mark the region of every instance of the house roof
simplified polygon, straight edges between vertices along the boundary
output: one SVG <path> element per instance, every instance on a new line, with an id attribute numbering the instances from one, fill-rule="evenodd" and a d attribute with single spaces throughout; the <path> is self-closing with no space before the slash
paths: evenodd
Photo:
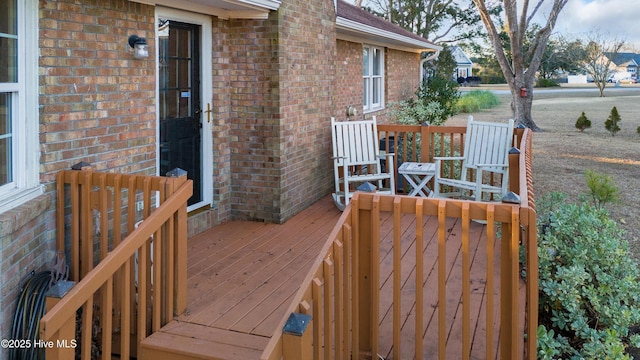
<path id="1" fill-rule="evenodd" d="M 473 63 L 462 49 L 458 46 L 452 46 L 451 51 L 452 55 L 458 66 L 462 65 L 471 66 L 473 65 Z"/>
<path id="2" fill-rule="evenodd" d="M 609 58 L 610 58 L 613 63 L 617 66 L 640 66 L 640 54 L 632 53 L 619 53 L 615 54 L 611 53 L 606 53 L 605 51 L 604 55 Z"/>
<path id="3" fill-rule="evenodd" d="M 338 39 L 350 41 L 365 42 L 374 45 L 379 45 L 406 51 L 417 52 L 442 50 L 442 48 L 430 42 L 426 39 L 403 28 L 372 14 L 369 12 L 342 0 L 337 0 L 336 6 L 337 16 L 336 20 L 337 34 Z"/>

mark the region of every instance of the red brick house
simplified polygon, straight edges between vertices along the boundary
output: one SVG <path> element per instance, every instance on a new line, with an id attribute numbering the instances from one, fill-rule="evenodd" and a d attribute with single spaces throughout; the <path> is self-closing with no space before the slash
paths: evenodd
<path id="1" fill-rule="evenodd" d="M 385 103 L 411 97 L 420 81 L 420 52 L 438 50 L 438 46 L 339 0 L 142 0 L 9 0 L 0 14 L 0 276 L 2 319 L 0 326 L 3 338 L 8 338 L 19 285 L 30 271 L 39 271 L 54 258 L 55 230 L 55 173 L 84 160 L 99 171 L 160 175 L 175 167 L 184 168 L 195 181 L 194 196 L 190 202 L 189 233 L 193 234 L 230 219 L 252 219 L 260 221 L 283 222 L 332 190 L 329 117 L 345 118 L 348 105 L 358 108 L 358 116 L 378 115 L 384 121 Z M 137 59 L 128 39 L 133 35 L 146 39 L 149 56 Z"/>

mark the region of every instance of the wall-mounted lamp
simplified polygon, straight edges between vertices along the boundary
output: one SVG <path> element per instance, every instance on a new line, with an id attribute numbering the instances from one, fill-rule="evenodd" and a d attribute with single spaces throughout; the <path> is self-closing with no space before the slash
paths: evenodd
<path id="1" fill-rule="evenodd" d="M 128 39 L 129 44 L 134 50 L 134 57 L 137 59 L 144 59 L 148 58 L 149 54 L 148 50 L 148 46 L 145 38 L 140 37 L 136 35 L 131 35 Z"/>
<path id="2" fill-rule="evenodd" d="M 346 111 L 347 117 L 356 116 L 357 114 L 357 110 L 354 106 L 350 105 L 351 106 L 348 106 Z"/>

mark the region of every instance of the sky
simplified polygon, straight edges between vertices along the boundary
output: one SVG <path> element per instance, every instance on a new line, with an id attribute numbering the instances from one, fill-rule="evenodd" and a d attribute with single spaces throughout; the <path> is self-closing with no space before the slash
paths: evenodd
<path id="1" fill-rule="evenodd" d="M 636 52 L 640 52 L 640 0 L 569 0 L 560 14 L 554 32 L 569 37 L 579 37 L 583 38 L 591 32 L 597 31 L 604 38 L 621 39 L 626 41 L 629 45 L 634 47 Z M 538 23 L 546 23 L 546 16 L 549 12 L 540 10 L 540 15 L 535 17 Z M 363 4 L 373 6 L 377 3 L 385 0 L 363 0 Z M 553 0 L 546 0 L 543 7 L 550 6 Z M 539 0 L 529 0 L 530 6 L 537 4 Z M 523 3 L 519 0 L 518 4 Z M 348 0 L 353 3 L 353 0 Z"/>
<path id="2" fill-rule="evenodd" d="M 638 25 L 640 22 L 640 0 L 569 0 L 567 4 L 563 9 L 559 17 L 554 32 L 570 36 L 579 36 L 588 34 L 591 31 L 598 31 L 604 36 L 623 39 L 630 45 L 635 47 L 636 52 L 640 52 L 640 29 Z"/>

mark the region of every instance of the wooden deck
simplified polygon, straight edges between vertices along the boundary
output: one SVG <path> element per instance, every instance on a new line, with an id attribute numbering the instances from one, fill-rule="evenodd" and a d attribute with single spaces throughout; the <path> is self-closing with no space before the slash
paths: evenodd
<path id="1" fill-rule="evenodd" d="M 341 214 L 335 207 L 330 197 L 326 197 L 282 225 L 235 221 L 223 224 L 188 241 L 188 293 L 187 312 L 143 341 L 141 359 L 185 359 L 189 358 L 216 359 L 258 359 L 269 338 L 276 329 L 297 290 Z M 498 289 L 493 289 L 496 296 L 493 324 L 487 326 L 484 314 L 486 305 L 484 276 L 486 269 L 486 234 L 483 226 L 474 222 L 471 226 L 471 262 L 472 319 L 471 323 L 472 345 L 472 359 L 486 359 L 486 345 L 493 348 L 496 355 L 500 336 L 495 336 L 492 344 L 486 344 L 486 328 L 496 328 L 499 322 Z M 460 358 L 461 325 L 460 318 L 462 293 L 460 264 L 461 260 L 460 221 L 448 218 L 447 266 L 450 270 L 447 282 L 447 359 Z M 435 358 L 437 353 L 437 248 L 436 219 L 425 218 L 424 279 L 423 293 L 426 304 L 424 318 L 427 328 L 423 336 L 424 358 Z M 415 271 L 415 226 L 408 216 L 402 238 L 403 321 L 401 354 L 403 359 L 413 358 L 414 345 Z M 385 230 L 385 222 L 391 219 L 381 219 L 381 278 L 380 333 L 381 355 L 387 359 L 392 358 L 392 331 L 390 317 L 392 301 L 392 278 L 391 230 Z M 521 287 L 520 309 L 524 309 L 524 286 Z M 495 255 L 499 258 L 499 247 L 495 245 Z M 497 274 L 499 267 L 497 263 L 494 268 Z"/>

